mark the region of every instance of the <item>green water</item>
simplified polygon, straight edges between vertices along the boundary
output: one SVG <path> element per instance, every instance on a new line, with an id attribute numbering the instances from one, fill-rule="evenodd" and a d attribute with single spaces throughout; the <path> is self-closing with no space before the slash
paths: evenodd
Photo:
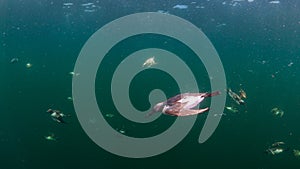
<path id="1" fill-rule="evenodd" d="M 300 66 L 300 21 L 299 2 L 295 0 L 282 1 L 278 4 L 255 0 L 251 2 L 245 1 L 165 1 L 132 0 L 124 1 L 92 1 L 96 7 L 92 7 L 85 11 L 87 7 L 81 6 L 90 1 L 74 1 L 70 7 L 66 7 L 65 2 L 42 0 L 31 1 L 4 0 L 0 2 L 0 100 L 1 112 L 0 119 L 0 169 L 73 168 L 131 168 L 135 169 L 166 168 L 265 168 L 300 168 L 300 159 L 293 155 L 293 149 L 300 149 L 300 130 L 299 126 L 300 114 Z M 185 139 L 172 149 L 157 156 L 141 159 L 132 159 L 114 155 L 104 150 L 97 145 L 85 134 L 76 116 L 72 101 L 66 99 L 72 96 L 72 77 L 69 73 L 73 70 L 78 55 L 83 45 L 94 32 L 111 21 L 125 15 L 140 12 L 158 11 L 163 10 L 187 20 L 201 29 L 211 41 L 218 52 L 226 73 L 227 85 L 235 91 L 243 88 L 247 93 L 246 106 L 239 106 L 227 96 L 226 106 L 234 106 L 239 109 L 239 113 L 232 113 L 226 110 L 217 129 L 210 139 L 202 144 L 197 143 L 199 135 L 207 114 L 199 115 L 195 124 Z M 142 125 L 131 122 L 119 116 L 110 99 L 110 81 L 112 73 L 120 61 L 133 51 L 144 48 L 159 47 L 174 52 L 192 68 L 201 92 L 210 91 L 209 80 L 204 67 L 189 50 L 176 41 L 163 36 L 143 35 L 125 40 L 106 56 L 97 74 L 96 91 L 97 98 L 107 98 L 105 103 L 98 103 L 105 112 L 115 116 L 106 118 L 114 128 L 123 129 L 128 136 L 145 137 L 161 133 L 173 123 L 175 117 L 163 116 L 152 123 Z M 131 84 L 130 95 L 133 104 L 137 109 L 145 111 L 149 108 L 148 95 L 153 88 L 163 89 L 168 97 L 178 94 L 178 86 L 169 76 L 161 72 L 149 69 L 137 75 Z M 56 123 L 44 112 L 50 108 L 58 109 L 72 116 L 66 118 L 66 125 Z M 290 150 L 277 155 L 268 155 L 263 152 L 275 141 L 284 141 Z M 274 117 L 270 111 L 275 107 L 281 108 L 286 113 L 281 117 Z M 51 133 L 55 134 L 57 141 L 50 141 L 43 138 Z M 188 4 L 188 9 L 174 9 L 175 4 Z M 18 62 L 10 64 L 11 58 L 19 58 Z M 26 63 L 31 63 L 32 67 L 26 69 Z M 202 103 L 208 106 L 209 100 Z"/>

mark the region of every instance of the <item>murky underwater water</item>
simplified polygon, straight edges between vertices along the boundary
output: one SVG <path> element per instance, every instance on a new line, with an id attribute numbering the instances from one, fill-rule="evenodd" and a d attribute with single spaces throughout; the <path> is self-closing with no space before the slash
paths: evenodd
<path id="1" fill-rule="evenodd" d="M 0 50 L 1 101 L 0 136 L 0 160 L 1 168 L 122 168 L 274 168 L 300 168 L 300 158 L 294 155 L 293 150 L 300 150 L 299 122 L 300 94 L 299 68 L 300 60 L 300 21 L 299 2 L 295 0 L 286 1 L 230 0 L 204 1 L 130 1 L 66 1 L 60 2 L 45 0 L 27 2 L 21 0 L 5 1 L 0 1 Z M 114 155 L 98 147 L 83 131 L 76 116 L 72 100 L 72 72 L 79 53 L 84 44 L 93 33 L 109 22 L 122 16 L 138 12 L 150 12 L 169 13 L 184 18 L 200 28 L 210 40 L 218 52 L 226 74 L 227 86 L 237 93 L 241 88 L 247 93 L 246 106 L 238 105 L 228 96 L 225 106 L 235 108 L 237 112 L 225 109 L 220 124 L 211 138 L 202 144 L 198 144 L 198 138 L 207 114 L 198 115 L 196 123 L 186 138 L 171 150 L 157 156 L 141 159 L 131 159 Z M 135 49 L 154 47 L 161 47 L 177 53 L 193 70 L 201 92 L 210 91 L 209 78 L 202 63 L 177 41 L 162 36 L 146 35 L 127 39 L 108 55 L 97 75 L 95 91 L 98 99 L 103 98 L 108 102 L 97 103 L 105 110 L 105 117 L 116 130 L 126 135 L 140 137 L 146 137 L 163 132 L 174 122 L 175 117 L 163 116 L 152 123 L 143 125 L 131 122 L 121 117 L 108 99 L 111 76 L 118 63 Z M 145 72 L 136 77 L 130 92 L 132 101 L 139 109 L 146 110 L 150 107 L 147 101 L 149 93 L 142 93 L 155 87 L 164 89 L 167 96 L 173 96 L 179 93 L 176 83 L 167 77 L 149 69 L 149 73 Z M 71 117 L 66 117 L 67 125 L 54 122 L 46 112 L 50 108 L 61 110 Z M 266 154 L 265 150 L 277 141 L 284 141 L 287 151 L 274 155 Z M 281 116 L 273 115 L 271 109 L 278 108 L 285 113 Z M 133 63 L 142 66 L 144 58 Z M 208 106 L 211 99 L 207 99 L 202 106 Z M 159 56 L 155 56 L 157 64 L 163 64 L 159 60 Z M 183 89 L 192 90 L 188 83 Z M 45 139 L 54 134 L 55 140 Z"/>

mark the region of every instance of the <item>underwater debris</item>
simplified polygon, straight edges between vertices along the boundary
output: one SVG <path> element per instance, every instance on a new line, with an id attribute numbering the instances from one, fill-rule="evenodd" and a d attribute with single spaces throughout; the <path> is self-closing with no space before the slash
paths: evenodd
<path id="1" fill-rule="evenodd" d="M 274 116 L 281 117 L 284 115 L 284 111 L 276 107 L 272 109 L 271 108 L 271 112 Z"/>
<path id="2" fill-rule="evenodd" d="M 154 55 L 153 57 L 149 58 L 143 63 L 142 67 L 148 67 L 148 68 L 156 64 L 157 64 L 155 60 L 155 59 Z"/>

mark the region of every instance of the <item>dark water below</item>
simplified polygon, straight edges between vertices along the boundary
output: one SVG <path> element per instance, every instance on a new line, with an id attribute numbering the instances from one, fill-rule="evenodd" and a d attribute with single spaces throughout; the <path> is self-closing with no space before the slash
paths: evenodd
<path id="1" fill-rule="evenodd" d="M 300 130 L 299 126 L 300 114 L 300 14 L 299 10 L 300 2 L 296 0 L 276 1 L 236 1 L 224 0 L 196 1 L 121 0 L 83 1 L 17 0 L 0 0 L 0 7 L 0 107 L 0 165 L 0 169 L 71 168 L 124 168 L 128 169 L 177 168 L 265 168 L 300 168 L 300 157 L 294 157 L 293 150 L 300 149 Z M 107 23 L 122 16 L 139 12 L 155 12 L 160 10 L 186 19 L 201 29 L 211 41 L 218 52 L 226 73 L 227 85 L 234 90 L 244 89 L 247 93 L 246 107 L 237 106 L 228 96 L 226 106 L 236 106 L 239 110 L 238 114 L 226 111 L 216 131 L 210 139 L 202 145 L 197 140 L 206 116 L 205 114 L 198 116 L 196 123 L 186 138 L 171 150 L 158 156 L 142 159 L 133 159 L 116 156 L 98 147 L 83 131 L 76 116 L 72 101 L 66 99 L 72 96 L 72 77 L 69 73 L 73 70 L 78 55 L 83 45 L 92 34 Z M 116 115 L 109 120 L 113 127 L 124 130 L 126 135 L 142 137 L 162 132 L 172 124 L 174 118 L 162 117 L 152 125 L 134 125 L 118 116 L 116 112 L 108 112 Z M 166 89 L 166 94 L 172 96 L 178 93 L 177 85 L 169 81 L 159 81 L 159 83 L 150 83 L 144 79 L 156 80 L 152 74 L 144 74 L 138 78 L 130 94 L 135 104 L 146 110 L 149 105 L 143 102 L 149 96 L 141 94 L 145 89 L 151 89 L 152 85 Z M 154 44 L 160 46 L 165 37 L 151 36 L 138 37 L 138 44 L 133 37 L 121 45 L 111 54 L 116 57 L 107 57 L 104 71 L 110 72 L 115 69 L 114 63 L 120 61 L 122 55 L 138 46 L 146 48 Z M 193 67 L 199 62 L 199 69 L 194 70 L 200 87 L 199 91 L 210 91 L 209 80 L 201 61 L 193 60 L 190 54 L 179 44 L 171 40 L 169 48 L 174 50 L 183 59 Z M 59 109 L 72 116 L 67 118 L 68 124 L 62 125 L 54 122 L 45 112 L 49 108 Z M 284 141 L 289 150 L 275 156 L 264 154 L 265 150 L 275 141 Z M 107 91 L 107 83 L 101 83 L 102 80 L 109 80 L 109 74 L 97 74 L 96 91 L 98 98 L 106 97 Z M 274 107 L 280 107 L 286 113 L 281 117 L 274 117 L 270 111 Z M 49 141 L 43 137 L 53 132 L 57 137 L 57 141 Z M 188 5 L 186 9 L 172 8 L 178 4 Z M 19 58 L 18 62 L 10 64 L 11 58 Z M 112 104 L 105 104 L 106 109 L 111 111 Z M 31 63 L 32 67 L 26 69 L 26 63 Z M 85 5 L 90 2 L 95 6 Z M 70 2 L 74 3 L 71 5 L 63 4 Z"/>

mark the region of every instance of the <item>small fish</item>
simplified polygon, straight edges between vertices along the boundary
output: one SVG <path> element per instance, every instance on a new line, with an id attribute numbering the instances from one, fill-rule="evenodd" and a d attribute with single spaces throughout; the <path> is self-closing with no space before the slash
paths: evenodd
<path id="1" fill-rule="evenodd" d="M 286 144 L 284 142 L 280 141 L 281 142 L 276 142 L 272 144 L 272 147 L 276 147 Z"/>
<path id="2" fill-rule="evenodd" d="M 284 115 L 284 111 L 276 107 L 272 109 L 271 112 L 274 116 L 277 116 L 282 117 Z"/>
<path id="3" fill-rule="evenodd" d="M 96 10 L 94 9 L 85 9 L 84 12 L 91 13 L 96 12 Z"/>
<path id="4" fill-rule="evenodd" d="M 119 133 L 124 134 L 127 132 L 123 129 L 116 128 L 116 129 Z"/>
<path id="5" fill-rule="evenodd" d="M 110 118 L 114 117 L 114 114 L 112 114 L 108 113 L 110 114 L 105 114 L 105 116 Z"/>
<path id="6" fill-rule="evenodd" d="M 277 0 L 273 0 L 275 1 L 269 1 L 270 4 L 279 4 L 281 2 Z"/>
<path id="7" fill-rule="evenodd" d="M 294 156 L 296 157 L 300 157 L 300 150 L 298 150 L 294 149 L 293 152 Z"/>
<path id="8" fill-rule="evenodd" d="M 285 143 L 281 141 L 277 142 L 276 142 L 271 145 L 265 152 L 268 154 L 272 155 L 276 155 L 286 151 L 289 151 L 290 148 L 286 147 L 284 147 Z"/>
<path id="9" fill-rule="evenodd" d="M 237 109 L 233 107 L 227 107 L 229 106 L 225 107 L 226 109 L 234 113 L 238 112 L 238 110 Z"/>
<path id="10" fill-rule="evenodd" d="M 31 68 L 32 66 L 32 64 L 31 63 L 27 63 L 26 66 L 26 68 Z"/>
<path id="11" fill-rule="evenodd" d="M 84 3 L 80 5 L 85 7 L 86 6 L 90 6 L 94 4 L 95 3 Z"/>
<path id="12" fill-rule="evenodd" d="M 224 113 L 220 113 L 218 114 L 214 114 L 214 117 L 227 115 Z"/>
<path id="13" fill-rule="evenodd" d="M 181 5 L 179 4 L 172 7 L 175 9 L 187 9 L 188 7 L 188 5 Z"/>
<path id="14" fill-rule="evenodd" d="M 74 4 L 72 3 L 63 3 L 64 6 L 72 6 Z"/>
<path id="15" fill-rule="evenodd" d="M 43 137 L 47 140 L 52 141 L 57 141 L 57 139 L 54 134 L 50 134 L 50 135 Z"/>
<path id="16" fill-rule="evenodd" d="M 288 67 L 290 67 L 295 63 L 292 62 L 291 61 L 288 65 Z"/>
<path id="17" fill-rule="evenodd" d="M 63 123 L 64 124 L 66 123 L 64 119 L 64 117 L 69 116 L 71 115 L 67 115 L 63 114 L 60 110 L 56 110 L 48 109 L 46 112 L 50 114 L 51 118 L 55 121 L 59 123 Z"/>
<path id="18" fill-rule="evenodd" d="M 286 149 L 280 148 L 270 148 L 266 150 L 266 153 L 273 155 L 276 155 L 281 153 L 285 151 L 286 151 Z"/>
<path id="19" fill-rule="evenodd" d="M 149 58 L 143 63 L 142 67 L 148 67 L 148 68 L 158 63 L 155 61 L 155 57 L 154 56 Z"/>
<path id="20" fill-rule="evenodd" d="M 242 89 L 240 89 L 239 94 L 240 92 L 240 96 L 241 98 L 245 98 L 246 100 L 247 96 L 246 92 Z"/>
<path id="21" fill-rule="evenodd" d="M 125 130 L 121 129 L 119 131 L 121 134 L 125 134 Z"/>
<path id="22" fill-rule="evenodd" d="M 75 76 L 79 76 L 80 74 L 81 73 L 69 72 L 70 75 Z"/>
<path id="23" fill-rule="evenodd" d="M 161 10 L 156 11 L 159 13 L 165 14 L 169 14 L 169 12 L 167 11 Z"/>
<path id="24" fill-rule="evenodd" d="M 230 89 L 227 90 L 229 96 L 238 104 L 240 105 L 244 105 L 245 103 L 245 101 L 237 94 Z"/>
<path id="25" fill-rule="evenodd" d="M 10 61 L 10 63 L 14 64 L 12 63 L 16 63 L 20 60 L 17 58 L 12 58 Z"/>

